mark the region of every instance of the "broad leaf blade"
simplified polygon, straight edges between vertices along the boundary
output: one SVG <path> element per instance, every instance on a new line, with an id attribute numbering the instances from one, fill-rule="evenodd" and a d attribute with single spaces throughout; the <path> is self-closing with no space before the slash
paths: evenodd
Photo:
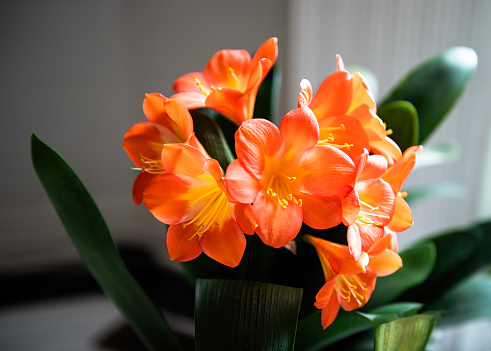
<path id="1" fill-rule="evenodd" d="M 295 350 L 310 351 L 320 350 L 336 342 L 372 328 L 373 325 L 370 319 L 356 312 L 348 312 L 340 310 L 334 322 L 327 328 L 323 330 L 321 323 L 321 311 L 318 311 L 300 321 L 298 328 Z"/>
<path id="2" fill-rule="evenodd" d="M 400 298 L 401 300 L 416 301 L 428 304 L 433 302 L 457 284 L 468 277 L 475 272 L 491 262 L 491 256 L 489 253 L 489 247 L 491 247 L 491 222 L 486 222 L 469 228 L 456 231 L 433 238 L 429 240 L 435 243 L 437 250 L 437 258 L 433 270 L 425 282 L 405 292 Z"/>
<path id="3" fill-rule="evenodd" d="M 153 350 L 172 349 L 180 350 L 181 347 L 161 314 L 131 275 L 126 268 L 115 246 L 105 223 L 93 200 L 79 179 L 62 158 L 33 134 L 31 138 L 31 151 L 33 164 L 36 172 L 72 241 L 77 249 L 87 268 L 106 294 L 120 310 L 147 345 Z"/>
<path id="4" fill-rule="evenodd" d="M 380 107 L 377 112 L 377 115 L 385 122 L 387 130 L 391 130 L 390 138 L 396 142 L 402 151 L 403 151 L 410 147 L 418 144 L 419 134 L 419 125 L 417 112 L 413 104 L 407 101 L 395 101 L 386 104 Z"/>
<path id="5" fill-rule="evenodd" d="M 404 265 L 396 272 L 386 277 L 377 278 L 376 287 L 366 307 L 368 309 L 393 301 L 406 291 L 416 286 L 425 281 L 432 271 L 436 260 L 436 248 L 432 241 L 412 247 L 400 253 Z"/>
<path id="6" fill-rule="evenodd" d="M 454 105 L 467 86 L 470 78 L 477 67 L 477 56 L 474 50 L 466 47 L 455 47 L 445 51 L 439 55 L 425 62 L 413 70 L 404 78 L 401 81 L 380 106 L 394 101 L 403 100 L 409 101 L 415 106 L 419 116 L 419 143 L 422 144 Z"/>
<path id="7" fill-rule="evenodd" d="M 401 318 L 391 322 L 378 326 L 375 331 L 375 351 L 424 351 L 436 322 L 436 314 L 427 313 L 410 317 Z"/>
<path id="8" fill-rule="evenodd" d="M 208 116 L 199 110 L 190 110 L 190 113 L 193 119 L 196 135 L 210 156 L 218 161 L 224 171 L 227 167 L 234 159 L 234 157 L 230 149 L 223 133 L 219 125 Z"/>
<path id="9" fill-rule="evenodd" d="M 442 315 L 437 325 L 444 326 L 464 323 L 470 320 L 482 318 L 491 318 L 491 276 L 488 274 L 479 274 L 464 283 L 444 294 L 441 299 L 431 305 L 426 307 L 427 310 L 442 310 Z"/>
<path id="10" fill-rule="evenodd" d="M 196 286 L 196 301 L 195 316 L 196 338 L 196 350 L 293 350 L 299 310 L 302 294 L 302 289 L 264 283 L 233 280 L 208 280 L 198 279 Z"/>

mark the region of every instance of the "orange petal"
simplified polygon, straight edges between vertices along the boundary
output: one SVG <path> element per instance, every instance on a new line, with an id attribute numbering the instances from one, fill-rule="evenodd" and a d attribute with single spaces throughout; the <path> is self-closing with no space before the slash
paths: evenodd
<path id="1" fill-rule="evenodd" d="M 327 305 L 322 309 L 321 318 L 321 324 L 324 329 L 328 328 L 327 327 L 333 323 L 336 318 L 339 311 L 340 304 L 339 303 L 336 294 L 332 294 L 330 299 L 329 300 Z"/>
<path id="2" fill-rule="evenodd" d="M 261 191 L 256 198 L 252 208 L 257 221 L 258 227 L 255 231 L 264 243 L 275 248 L 279 248 L 285 245 L 296 237 L 301 227 L 303 215 L 301 207 L 297 205 L 290 203 L 284 208 L 280 206 L 262 191 Z"/>
<path id="3" fill-rule="evenodd" d="M 250 54 L 244 50 L 221 50 L 211 57 L 204 69 L 204 74 L 212 86 L 221 87 L 227 87 L 243 91 L 245 90 L 245 85 L 251 59 Z"/>
<path id="4" fill-rule="evenodd" d="M 261 187 L 259 180 L 249 174 L 243 167 L 238 159 L 236 159 L 228 166 L 226 171 L 225 178 L 226 184 L 229 191 L 234 198 L 239 202 L 248 204 L 253 202 Z"/>
<path id="5" fill-rule="evenodd" d="M 212 91 L 205 101 L 207 107 L 211 108 L 219 112 L 228 118 L 237 125 L 240 125 L 244 121 L 252 118 L 252 110 L 250 110 L 249 97 L 238 90 L 231 88 L 222 88 Z"/>
<path id="6" fill-rule="evenodd" d="M 196 148 L 203 154 L 206 159 L 211 159 L 211 158 L 201 143 L 195 135 L 194 131 L 193 133 L 191 133 L 185 143 Z"/>
<path id="7" fill-rule="evenodd" d="M 301 91 L 298 96 L 298 108 L 302 107 L 307 106 L 309 105 L 311 101 L 313 96 L 313 92 L 311 84 L 307 79 L 303 79 L 300 84 Z"/>
<path id="8" fill-rule="evenodd" d="M 396 193 L 400 191 L 409 174 L 412 170 L 415 164 L 416 160 L 416 153 L 422 150 L 422 146 L 412 146 L 404 151 L 402 158 L 398 160 L 392 165 L 389 168 L 381 177 L 388 182 Z"/>
<path id="9" fill-rule="evenodd" d="M 361 246 L 363 251 L 369 251 L 373 244 L 380 239 L 384 237 L 384 227 L 380 226 L 364 225 L 360 224 L 358 227 L 360 235 L 361 242 Z"/>
<path id="10" fill-rule="evenodd" d="M 331 146 L 322 145 L 313 147 L 305 152 L 301 161 L 300 166 L 306 171 L 306 175 L 302 180 L 302 187 L 301 191 L 314 195 L 323 196 L 328 196 L 340 194 L 355 180 L 355 167 L 353 161 L 343 152 Z"/>
<path id="11" fill-rule="evenodd" d="M 333 227 L 341 223 L 342 211 L 341 201 L 338 196 L 322 197 L 314 196 L 306 194 L 301 194 L 303 213 L 303 222 L 314 229 L 325 229 Z"/>
<path id="12" fill-rule="evenodd" d="M 205 75 L 201 72 L 192 72 L 182 76 L 173 82 L 173 89 L 176 93 L 193 92 L 203 95 L 202 91 L 199 84 L 197 84 L 196 79 L 202 82 L 208 89 L 210 84 L 208 83 Z"/>
<path id="13" fill-rule="evenodd" d="M 165 112 L 164 103 L 165 97 L 159 93 L 149 93 L 151 94 L 146 94 L 143 103 L 142 107 L 145 115 L 149 121 L 156 123 L 161 123 L 162 119 L 162 116 L 166 114 Z"/>
<path id="14" fill-rule="evenodd" d="M 357 261 L 360 257 L 362 248 L 361 241 L 360 233 L 358 224 L 355 223 L 349 226 L 348 225 L 347 236 L 347 241 L 349 249 L 350 254 L 352 255 L 354 260 Z"/>
<path id="15" fill-rule="evenodd" d="M 319 309 L 322 309 L 327 306 L 332 295 L 337 277 L 337 275 L 333 275 L 322 287 L 316 295 L 316 298 L 315 307 Z"/>
<path id="16" fill-rule="evenodd" d="M 182 196 L 188 192 L 192 186 L 191 179 L 182 177 L 172 174 L 165 174 L 154 177 L 152 180 L 143 190 L 143 203 L 157 219 L 166 224 L 175 224 L 184 221 L 189 211 L 186 207 L 189 201 Z"/>
<path id="17" fill-rule="evenodd" d="M 230 267 L 235 267 L 239 264 L 244 252 L 246 245 L 246 240 L 244 234 L 230 213 L 229 218 L 225 220 L 220 227 L 214 226 L 204 233 L 200 239 L 201 247 L 204 253 L 213 259 L 221 263 Z M 231 207 L 230 212 L 234 211 Z"/>
<path id="18" fill-rule="evenodd" d="M 166 243 L 168 252 L 171 259 L 177 261 L 184 262 L 189 261 L 194 259 L 200 255 L 202 251 L 199 240 L 196 238 L 192 240 L 188 240 L 194 235 L 194 230 L 191 226 L 184 228 L 179 224 L 175 225 L 171 225 L 167 232 Z"/>
<path id="19" fill-rule="evenodd" d="M 164 103 L 164 107 L 169 117 L 175 122 L 179 129 L 176 133 L 177 135 L 179 131 L 184 134 L 182 135 L 186 138 L 192 133 L 194 129 L 193 125 L 193 121 L 191 116 L 189 112 L 183 104 L 179 100 L 171 99 L 166 99 Z"/>
<path id="20" fill-rule="evenodd" d="M 382 121 L 376 114 L 374 110 L 367 105 L 364 104 L 359 106 L 355 109 L 349 112 L 350 115 L 359 120 L 363 127 L 370 141 L 370 142 L 383 140 L 386 136 L 386 132 L 385 127 Z"/>
<path id="21" fill-rule="evenodd" d="M 405 200 L 401 196 L 399 192 L 395 199 L 395 210 L 391 220 L 388 225 L 389 229 L 395 232 L 401 232 L 406 230 L 413 225 L 413 219 L 411 211 L 408 205 Z"/>
<path id="22" fill-rule="evenodd" d="M 141 172 L 136 178 L 133 185 L 132 192 L 133 202 L 134 200 L 135 205 L 138 205 L 142 203 L 143 196 L 143 192 L 146 187 L 146 186 L 158 175 L 145 172 Z"/>
<path id="23" fill-rule="evenodd" d="M 234 205 L 234 214 L 236 218 L 237 222 L 244 233 L 251 235 L 253 235 L 255 231 L 257 225 L 255 217 L 252 208 L 251 204 L 244 204 L 238 203 Z"/>
<path id="24" fill-rule="evenodd" d="M 349 311 L 355 310 L 364 306 L 368 301 L 375 287 L 376 277 L 375 275 L 367 273 L 356 274 L 356 278 L 364 283 L 364 290 L 359 291 L 357 288 L 356 292 L 361 294 L 362 297 L 358 296 L 358 301 L 354 298 L 350 298 L 349 302 L 345 299 L 340 299 L 341 306 L 344 310 Z"/>
<path id="25" fill-rule="evenodd" d="M 344 115 L 339 116 L 334 116 L 320 120 L 319 122 L 320 130 L 319 141 L 322 143 L 327 143 L 340 148 L 344 152 L 356 163 L 359 155 L 363 153 L 365 149 L 369 149 L 369 141 L 367 135 L 360 122 L 355 118 Z"/>
<path id="26" fill-rule="evenodd" d="M 363 180 L 357 182 L 355 188 L 361 201 L 377 209 L 371 209 L 362 203 L 362 210 L 366 212 L 366 216 L 370 217 L 371 213 L 377 222 L 387 225 L 394 212 L 395 200 L 395 196 L 389 184 L 379 177 L 374 179 Z"/>
<path id="27" fill-rule="evenodd" d="M 199 150 L 189 145 L 183 144 L 165 144 L 162 150 L 162 154 L 161 158 L 164 169 L 169 173 L 179 174 L 194 177 L 204 173 L 203 168 L 206 158 Z"/>
<path id="28" fill-rule="evenodd" d="M 402 155 L 401 151 L 397 144 L 391 139 L 389 137 L 385 137 L 385 139 L 381 140 L 374 141 L 370 140 L 370 146 L 372 153 L 381 155 L 385 157 L 390 165 L 391 165 L 396 161 L 400 159 Z"/>
<path id="29" fill-rule="evenodd" d="M 237 155 L 243 167 L 253 176 L 259 179 L 262 177 L 265 167 L 266 160 L 275 159 L 279 161 L 284 152 L 284 148 L 283 139 L 279 130 L 274 124 L 266 120 L 260 119 L 253 119 L 242 123 L 235 135 L 235 147 Z"/>
<path id="30" fill-rule="evenodd" d="M 358 178 L 360 180 L 380 177 L 387 169 L 388 165 L 387 159 L 380 155 L 370 155 L 367 160 L 367 162 L 362 172 Z"/>
<path id="31" fill-rule="evenodd" d="M 367 84 L 365 77 L 359 72 L 352 73 L 353 87 L 353 94 L 351 103 L 350 110 L 354 110 L 361 105 L 367 105 L 371 110 L 376 110 L 376 106 L 373 95 Z"/>
<path id="32" fill-rule="evenodd" d="M 204 93 L 192 92 L 184 92 L 180 93 L 177 93 L 170 97 L 172 99 L 179 100 L 186 108 L 191 109 L 206 107 L 206 103 L 205 103 L 207 95 L 202 94 Z"/>
<path id="33" fill-rule="evenodd" d="M 285 115 L 280 124 L 279 129 L 283 137 L 285 145 L 285 154 L 289 153 L 293 156 L 303 153 L 307 149 L 316 145 L 319 137 L 319 126 L 314 114 L 309 107 L 302 107 L 291 111 Z"/>
<path id="34" fill-rule="evenodd" d="M 358 214 L 360 210 L 360 204 L 358 195 L 355 189 L 354 189 L 346 195 L 347 196 L 342 197 L 342 213 L 343 223 L 347 226 L 351 225 L 357 218 Z"/>
<path id="35" fill-rule="evenodd" d="M 367 252 L 370 256 L 374 256 L 378 255 L 387 248 L 390 243 L 392 239 L 392 234 L 388 233 L 373 243 L 373 244 Z"/>
<path id="36" fill-rule="evenodd" d="M 396 253 L 390 249 L 386 249 L 376 256 L 370 256 L 369 268 L 378 276 L 386 276 L 391 274 L 398 270 L 403 265 L 402 260 L 400 256 Z"/>
<path id="37" fill-rule="evenodd" d="M 351 75 L 345 71 L 337 71 L 328 76 L 321 84 L 313 98 L 309 106 L 313 111 L 319 121 L 326 117 L 340 115 L 344 115 L 350 106 L 352 95 L 352 82 Z"/>
<path id="38" fill-rule="evenodd" d="M 164 143 L 177 143 L 183 141 L 170 130 L 157 123 L 147 122 L 140 122 L 131 127 L 129 131 L 124 136 L 123 147 L 137 168 L 142 166 L 140 160 L 141 156 L 154 160 L 159 160 L 162 147 Z"/>
<path id="39" fill-rule="evenodd" d="M 251 62 L 251 66 L 257 65 L 261 59 L 265 58 L 269 60 L 274 64 L 277 58 L 278 54 L 278 40 L 276 37 L 272 37 L 264 42 L 258 49 L 253 57 Z M 269 72 L 265 72 L 263 79 L 267 74 Z"/>

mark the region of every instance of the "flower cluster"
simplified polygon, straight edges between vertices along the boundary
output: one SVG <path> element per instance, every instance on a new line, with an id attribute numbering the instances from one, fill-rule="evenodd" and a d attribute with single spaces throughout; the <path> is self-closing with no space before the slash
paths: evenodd
<path id="1" fill-rule="evenodd" d="M 367 302 L 375 286 L 376 277 L 391 274 L 403 265 L 398 255 L 396 234 L 409 228 L 413 224 L 412 216 L 401 189 L 414 164 L 420 146 L 411 147 L 403 153 L 389 137 L 385 126 L 376 113 L 376 104 L 363 76 L 345 70 L 341 57 L 337 55 L 337 71 L 326 78 L 315 93 L 307 79 L 301 82 L 297 108 L 286 114 L 278 127 L 266 119 L 252 118 L 258 89 L 277 58 L 277 39 L 272 37 L 259 48 L 253 58 L 243 50 L 223 50 L 213 55 L 203 72 L 188 73 L 174 82 L 175 95 L 169 99 L 157 93 L 147 94 L 142 107 L 148 121 L 136 124 L 125 134 L 123 146 L 140 173 L 133 186 L 133 199 L 136 204 L 143 202 L 156 218 L 169 225 L 166 242 L 171 259 L 179 261 L 192 260 L 202 253 L 227 266 L 234 267 L 240 263 L 246 247 L 246 235 L 257 234 L 264 244 L 278 249 L 298 238 L 303 223 L 314 229 L 328 229 L 343 223 L 347 228 L 347 246 L 309 235 L 303 235 L 302 240 L 315 246 L 327 281 L 317 294 L 315 306 L 322 310 L 322 324 L 324 329 L 333 322 L 341 305 L 346 310 L 358 309 Z M 188 110 L 203 107 L 212 108 L 239 126 L 235 136 L 235 150 L 237 158 L 223 171 L 217 161 L 211 158 L 194 134 L 193 120 Z"/>

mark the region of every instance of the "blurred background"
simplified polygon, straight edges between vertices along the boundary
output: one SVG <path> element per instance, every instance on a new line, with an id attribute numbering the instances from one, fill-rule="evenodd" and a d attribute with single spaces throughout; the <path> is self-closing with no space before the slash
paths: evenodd
<path id="1" fill-rule="evenodd" d="M 287 112 L 295 107 L 301 78 L 309 79 L 315 89 L 325 77 L 336 69 L 335 54 L 341 54 L 345 64 L 366 67 L 379 79 L 373 88 L 381 99 L 412 66 L 452 46 L 469 46 L 477 51 L 479 66 L 466 91 L 447 119 L 425 146 L 454 140 L 460 146 L 460 158 L 454 163 L 426 168 L 412 173 L 404 190 L 428 184 L 453 183 L 447 196 L 415 204 L 412 208 L 416 225 L 398 236 L 402 248 L 431 234 L 491 217 L 491 168 L 490 117 L 491 48 L 489 43 L 491 2 L 484 0 L 417 0 L 261 1 L 216 0 L 160 1 L 0 1 L 0 111 L 2 118 L 0 144 L 4 158 L 0 196 L 0 275 L 31 273 L 80 262 L 78 256 L 37 178 L 31 165 L 29 137 L 34 132 L 62 155 L 82 180 L 98 205 L 117 243 L 135 243 L 151 251 L 159 261 L 169 263 L 165 247 L 165 228 L 142 206 L 134 206 L 130 195 L 135 172 L 129 170 L 132 165 L 121 146 L 124 134 L 133 124 L 145 120 L 141 107 L 145 93 L 160 92 L 167 96 L 172 95 L 172 81 L 185 73 L 201 70 L 212 55 L 220 49 L 245 49 L 252 53 L 269 37 L 278 36 L 279 56 L 277 63 L 283 78 L 278 120 Z M 97 298 L 78 300 L 46 301 L 42 304 L 5 306 L 0 309 L 0 350 L 85 350 L 97 347 L 92 340 L 108 322 L 119 319 L 116 309 L 103 299 Z M 442 339 L 441 350 L 490 349 L 491 341 L 487 335 L 476 337 L 466 330 L 491 327 L 485 320 L 479 326 L 463 327 Z M 475 347 L 466 348 L 471 339 Z"/>

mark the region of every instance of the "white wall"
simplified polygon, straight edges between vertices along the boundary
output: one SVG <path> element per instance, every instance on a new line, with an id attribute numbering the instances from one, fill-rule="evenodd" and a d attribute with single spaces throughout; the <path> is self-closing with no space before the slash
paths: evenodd
<path id="1" fill-rule="evenodd" d="M 479 57 L 479 67 L 463 97 L 442 126 L 430 137 L 428 145 L 451 139 L 457 140 L 461 147 L 461 157 L 458 163 L 433 167 L 412 173 L 406 185 L 406 189 L 422 184 L 445 182 L 455 182 L 466 188 L 466 197 L 462 199 L 440 199 L 413 206 L 415 226 L 398 236 L 402 248 L 422 237 L 441 230 L 471 223 L 479 214 L 481 218 L 491 217 L 491 190 L 482 177 L 482 170 L 491 160 L 490 155 L 487 151 L 491 126 L 489 115 L 490 100 L 489 83 L 491 79 L 491 48 L 489 44 L 491 2 L 484 0 L 411 0 L 372 0 L 314 1 L 291 0 L 289 4 L 289 21 L 290 35 L 287 100 L 293 108 L 299 91 L 298 84 L 303 77 L 309 79 L 315 88 L 330 73 L 336 70 L 334 54 L 341 54 L 346 65 L 361 65 L 373 71 L 378 78 L 381 98 L 410 69 L 424 60 L 450 47 L 460 45 L 475 48 Z"/>
<path id="2" fill-rule="evenodd" d="M 253 53 L 268 37 L 278 36 L 281 53 L 280 64 L 286 59 L 286 8 L 281 0 L 264 2 L 260 0 L 162 1 L 4 1 L 0 2 L 0 113 L 2 120 L 0 131 L 0 148 L 2 152 L 2 163 L 0 201 L 0 271 L 16 268 L 30 269 L 60 262 L 71 262 L 77 256 L 31 166 L 28 136 L 33 132 L 63 155 L 88 188 L 106 219 L 117 241 L 130 240 L 152 245 L 165 262 L 164 227 L 143 206 L 135 207 L 130 196 L 134 174 L 130 169 L 132 165 L 121 146 L 124 134 L 133 124 L 145 120 L 141 107 L 145 92 L 161 92 L 168 96 L 172 94 L 172 82 L 182 74 L 202 70 L 208 59 L 217 51 L 223 49 L 245 49 Z"/>

